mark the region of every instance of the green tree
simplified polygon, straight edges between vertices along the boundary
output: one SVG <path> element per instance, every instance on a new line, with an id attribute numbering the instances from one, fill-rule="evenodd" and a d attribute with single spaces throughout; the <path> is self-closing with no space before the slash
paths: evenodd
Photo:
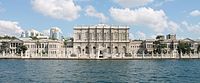
<path id="1" fill-rule="evenodd" d="M 16 50 L 17 48 L 17 53 L 20 54 L 22 52 L 24 55 L 25 53 L 28 48 L 24 45 L 19 45 L 21 46 L 17 46 Z"/>
<path id="2" fill-rule="evenodd" d="M 154 53 L 156 53 L 160 54 L 164 52 L 164 48 L 168 47 L 167 46 L 166 44 L 162 44 L 161 41 L 157 41 L 153 42 L 154 44 Z"/>
<path id="3" fill-rule="evenodd" d="M 197 48 L 197 53 L 199 53 L 200 51 L 200 43 Z"/>
<path id="4" fill-rule="evenodd" d="M 174 50 L 174 41 L 171 42 L 169 47 L 171 51 Z"/>
<path id="5" fill-rule="evenodd" d="M 191 44 L 187 42 L 179 42 L 178 46 L 177 47 L 178 52 L 180 55 L 182 51 L 183 54 L 187 54 L 185 53 L 189 54 L 191 51 Z"/>
<path id="6" fill-rule="evenodd" d="M 64 43 L 65 47 L 67 44 L 68 39 L 67 41 L 65 38 Z"/>
<path id="7" fill-rule="evenodd" d="M 13 39 L 11 40 L 18 39 L 14 36 L 10 37 L 12 36 L 3 36 L 5 37 L 0 36 L 0 39 Z"/>
<path id="8" fill-rule="evenodd" d="M 1 54 L 4 50 L 4 52 L 9 52 L 10 48 L 9 47 L 9 43 L 7 42 L 2 42 L 1 48 L 0 50 Z"/>
<path id="9" fill-rule="evenodd" d="M 39 40 L 36 36 L 32 36 L 29 38 L 32 38 L 34 40 Z"/>

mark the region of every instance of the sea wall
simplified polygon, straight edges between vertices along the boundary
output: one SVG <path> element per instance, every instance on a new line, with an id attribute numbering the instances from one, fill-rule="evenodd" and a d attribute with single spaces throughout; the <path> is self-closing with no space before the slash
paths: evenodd
<path id="1" fill-rule="evenodd" d="M 21 53 L 22 54 L 15 54 L 11 53 L 13 54 L 7 53 L 0 53 L 0 59 L 64 59 L 68 60 L 66 59 L 79 60 L 83 60 L 87 59 L 88 60 L 103 59 L 110 60 L 115 59 L 120 60 L 118 59 L 125 60 L 129 59 L 132 60 L 144 60 L 149 59 L 147 60 L 156 59 L 200 59 L 200 54 L 138 54 L 128 55 L 128 56 L 124 54 L 118 55 L 119 54 L 101 55 L 75 55 L 71 54 L 63 55 L 52 55 L 42 54 L 30 55 L 29 53 L 29 55 Z M 101 56 L 103 57 L 100 57 Z"/>

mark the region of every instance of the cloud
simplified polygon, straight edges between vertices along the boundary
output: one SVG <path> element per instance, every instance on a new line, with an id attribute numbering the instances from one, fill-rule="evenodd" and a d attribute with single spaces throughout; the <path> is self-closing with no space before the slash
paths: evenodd
<path id="1" fill-rule="evenodd" d="M 146 34 L 140 31 L 137 31 L 136 34 L 137 38 L 144 40 L 146 39 Z"/>
<path id="2" fill-rule="evenodd" d="M 60 33 L 63 33 L 61 29 L 58 27 L 52 27 L 50 28 L 56 30 Z"/>
<path id="3" fill-rule="evenodd" d="M 149 39 L 156 39 L 156 36 L 158 35 L 153 34 L 155 35 L 151 35 Z"/>
<path id="4" fill-rule="evenodd" d="M 200 16 L 200 11 L 199 10 L 195 10 L 191 12 L 190 15 L 193 16 Z"/>
<path id="5" fill-rule="evenodd" d="M 102 22 L 105 22 L 108 18 L 102 13 L 96 11 L 94 7 L 90 5 L 90 6 L 87 7 L 85 11 L 86 13 L 86 15 L 97 18 Z"/>
<path id="6" fill-rule="evenodd" d="M 149 35 L 150 40 L 151 39 L 157 39 L 155 38 L 159 35 L 165 35 L 162 33 L 155 33 L 157 34 Z"/>
<path id="7" fill-rule="evenodd" d="M 50 36 L 50 29 L 45 29 L 47 30 L 43 30 L 42 33 L 47 36 Z"/>
<path id="8" fill-rule="evenodd" d="M 47 36 L 50 36 L 50 32 L 52 28 L 53 29 L 57 31 L 62 35 L 63 34 L 62 30 L 58 27 L 51 27 L 51 28 L 43 30 L 42 33 Z"/>
<path id="9" fill-rule="evenodd" d="M 147 5 L 149 3 L 155 1 L 153 0 L 114 0 L 114 2 L 115 2 L 122 6 L 126 8 L 131 8 L 141 6 Z"/>
<path id="10" fill-rule="evenodd" d="M 22 31 L 23 33 L 23 29 L 20 27 L 18 22 L 11 21 L 1 20 L 0 21 L 0 35 L 17 35 L 21 33 Z"/>
<path id="11" fill-rule="evenodd" d="M 160 33 L 166 30 L 169 30 L 171 32 L 176 32 L 179 27 L 179 25 L 172 21 L 170 21 L 163 10 L 155 10 L 151 8 L 148 8 L 144 7 L 133 10 L 132 10 L 128 8 L 123 9 L 113 8 L 113 7 L 109 9 L 110 14 L 113 19 L 117 21 L 122 23 L 131 24 L 144 25 L 149 27 L 155 31 L 155 32 Z"/>
<path id="12" fill-rule="evenodd" d="M 56 19 L 61 19 L 71 21 L 77 19 L 79 16 L 79 12 L 81 11 L 81 7 L 80 6 L 75 4 L 73 1 L 74 0 L 32 0 L 31 2 L 34 10 L 39 11 L 37 12 L 41 13 L 46 16 L 49 16 Z"/>
<path id="13" fill-rule="evenodd" d="M 196 24 L 189 24 L 188 22 L 184 21 L 182 23 L 183 27 L 187 27 L 185 28 L 190 32 L 194 33 L 198 33 L 199 35 L 200 31 L 200 22 Z"/>
<path id="14" fill-rule="evenodd" d="M 168 2 L 171 2 L 175 0 L 162 0 L 160 1 L 158 0 L 154 2 L 154 6 L 159 7 L 157 6 L 162 6 L 164 4 Z"/>
<path id="15" fill-rule="evenodd" d="M 168 30 L 173 33 L 176 33 L 179 28 L 180 30 L 180 26 L 176 23 L 172 21 L 168 21 Z"/>
<path id="16" fill-rule="evenodd" d="M 129 35 L 130 39 L 134 39 L 135 38 L 133 33 L 131 32 L 129 32 Z"/>
<path id="17" fill-rule="evenodd" d="M 93 0 L 73 0 L 76 2 L 88 2 Z"/>

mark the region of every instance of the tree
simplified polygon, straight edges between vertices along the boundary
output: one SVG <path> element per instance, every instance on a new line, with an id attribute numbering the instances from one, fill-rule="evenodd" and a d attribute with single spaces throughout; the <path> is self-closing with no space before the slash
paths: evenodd
<path id="1" fill-rule="evenodd" d="M 158 49 L 160 42 L 161 41 L 154 41 L 153 44 L 154 44 L 153 48 L 154 46 L 154 52 L 153 50 L 154 54 L 158 53 Z"/>
<path id="2" fill-rule="evenodd" d="M 200 51 L 200 43 L 197 48 L 197 53 L 199 53 Z"/>
<path id="3" fill-rule="evenodd" d="M 174 41 L 171 42 L 169 47 L 171 51 L 174 50 Z"/>
<path id="4" fill-rule="evenodd" d="M 180 55 L 182 51 L 183 54 L 187 54 L 185 53 L 189 54 L 191 51 L 191 47 L 190 49 L 191 45 L 191 44 L 187 42 L 179 42 L 178 46 L 177 47 L 178 52 Z"/>
<path id="5" fill-rule="evenodd" d="M 68 40 L 65 39 L 64 42 L 65 47 L 66 46 L 68 41 Z"/>
<path id="6" fill-rule="evenodd" d="M 0 50 L 1 54 L 4 50 L 4 52 L 9 52 L 10 48 L 9 47 L 9 43 L 7 42 L 2 42 L 1 48 Z"/>
<path id="7" fill-rule="evenodd" d="M 24 45 L 22 45 L 21 48 L 23 53 L 25 53 L 27 49 L 28 48 Z"/>
<path id="8" fill-rule="evenodd" d="M 156 38 L 156 39 L 163 40 L 164 36 L 160 35 L 159 34 Z"/>
<path id="9" fill-rule="evenodd" d="M 152 42 L 154 43 L 154 53 L 156 53 L 160 54 L 164 52 L 164 48 L 168 47 L 167 46 L 166 44 L 162 44 L 161 41 L 157 40 L 159 41 Z"/>
<path id="10" fill-rule="evenodd" d="M 1 37 L 0 35 L 0 39 L 13 39 L 11 40 L 18 39 L 14 36 L 10 37 L 12 36 L 7 36 Z"/>
<path id="11" fill-rule="evenodd" d="M 33 40 L 37 40 L 39 39 L 35 36 L 31 36 L 30 38 L 32 38 Z"/>
<path id="12" fill-rule="evenodd" d="M 28 48 L 24 45 L 21 45 L 16 48 L 17 49 L 17 53 L 20 54 L 21 54 L 21 51 L 24 55 L 25 53 Z"/>

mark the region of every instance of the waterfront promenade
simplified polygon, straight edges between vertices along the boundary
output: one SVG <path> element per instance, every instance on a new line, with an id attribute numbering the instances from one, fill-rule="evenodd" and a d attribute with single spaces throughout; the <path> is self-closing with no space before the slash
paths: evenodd
<path id="1" fill-rule="evenodd" d="M 100 58 L 98 56 L 92 55 L 80 55 L 76 56 L 66 55 L 49 55 L 45 54 L 45 55 L 40 54 L 36 55 L 32 56 L 34 55 L 29 56 L 24 54 L 19 55 L 18 53 L 18 55 L 12 54 L 8 54 L 2 53 L 4 54 L 0 54 L 0 59 L 48 59 L 52 60 L 53 59 L 60 60 L 58 59 L 63 60 L 143 60 L 164 59 L 200 59 L 200 54 L 179 54 L 181 55 L 177 54 L 135 54 L 127 56 L 123 55 L 124 54 L 118 55 L 103 55 L 106 57 Z M 92 56 L 94 57 L 91 57 Z"/>

